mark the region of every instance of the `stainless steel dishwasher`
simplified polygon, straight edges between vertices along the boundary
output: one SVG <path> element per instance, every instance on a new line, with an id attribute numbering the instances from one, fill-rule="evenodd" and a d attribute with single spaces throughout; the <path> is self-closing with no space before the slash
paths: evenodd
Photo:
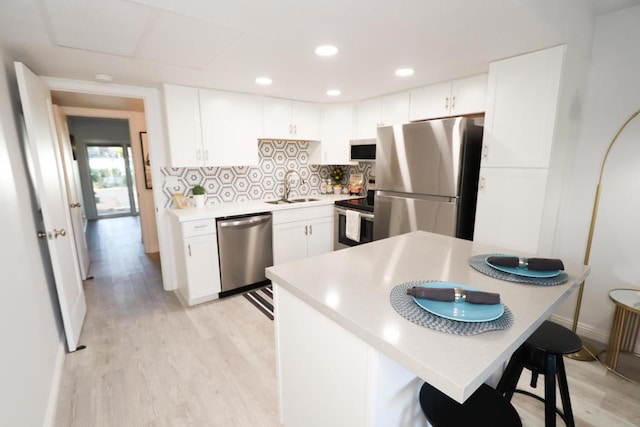
<path id="1" fill-rule="evenodd" d="M 273 265 L 272 232 L 272 213 L 255 214 L 220 218 L 216 220 L 221 281 L 221 296 L 226 296 L 241 288 L 248 287 L 268 281 L 265 275 L 265 268 Z"/>

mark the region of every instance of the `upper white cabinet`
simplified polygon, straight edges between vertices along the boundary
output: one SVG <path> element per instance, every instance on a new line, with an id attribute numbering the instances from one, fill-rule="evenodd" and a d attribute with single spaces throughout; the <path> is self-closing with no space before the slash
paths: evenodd
<path id="1" fill-rule="evenodd" d="M 488 94 L 483 145 L 482 166 L 487 167 L 548 167 L 555 129 L 564 54 L 564 46 L 554 48 L 490 63 Z"/>
<path id="2" fill-rule="evenodd" d="M 276 98 L 265 97 L 263 100 L 263 127 L 262 138 L 269 139 L 320 140 L 320 135 L 321 111 L 318 104 L 309 103 Z"/>
<path id="3" fill-rule="evenodd" d="M 201 166 L 203 162 L 202 132 L 200 118 L 199 94 L 197 88 L 164 84 L 164 90 L 170 153 L 171 166 L 175 167 L 186 166 Z"/>
<path id="4" fill-rule="evenodd" d="M 215 166 L 258 165 L 258 137 L 261 132 L 261 107 L 260 98 L 255 95 L 199 89 L 203 147 L 205 151 L 204 166 Z"/>
<path id="5" fill-rule="evenodd" d="M 410 120 L 415 121 L 454 116 L 485 112 L 487 85 L 487 74 L 482 74 L 446 82 L 411 90 L 410 111 Z"/>
<path id="6" fill-rule="evenodd" d="M 409 122 L 409 106 L 410 96 L 408 91 L 371 99 L 357 103 L 355 109 L 355 121 L 356 125 L 355 138 L 377 138 L 377 127 L 381 126 L 390 125 L 403 124 Z"/>
<path id="7" fill-rule="evenodd" d="M 254 165 L 258 163 L 258 139 L 261 129 L 261 117 L 260 100 L 258 96 L 172 85 L 164 85 L 165 99 L 171 158 L 171 167 L 215 166 Z"/>
<path id="8" fill-rule="evenodd" d="M 353 104 L 329 104 L 322 107 L 322 122 L 320 152 L 319 158 L 310 159 L 313 163 L 326 164 L 346 164 L 350 163 L 349 154 L 350 140 L 353 139 Z"/>

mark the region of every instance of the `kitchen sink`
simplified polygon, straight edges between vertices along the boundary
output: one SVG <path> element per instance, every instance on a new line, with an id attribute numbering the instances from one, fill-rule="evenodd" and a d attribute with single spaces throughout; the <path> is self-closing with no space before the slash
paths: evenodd
<path id="1" fill-rule="evenodd" d="M 317 201 L 321 199 L 313 198 L 298 198 L 296 199 L 292 199 L 288 201 L 294 203 L 308 202 Z"/>
<path id="2" fill-rule="evenodd" d="M 281 200 L 264 201 L 267 203 L 277 205 L 284 205 L 292 203 L 292 201 L 279 199 Z"/>

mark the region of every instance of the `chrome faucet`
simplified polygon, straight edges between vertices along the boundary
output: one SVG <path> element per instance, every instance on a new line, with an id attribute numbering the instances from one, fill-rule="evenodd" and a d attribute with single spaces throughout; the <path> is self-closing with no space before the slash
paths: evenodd
<path id="1" fill-rule="evenodd" d="M 290 189 L 288 179 L 289 174 L 294 173 L 298 175 L 300 179 L 300 184 L 305 184 L 304 178 L 302 176 L 298 171 L 294 170 L 287 170 L 284 176 L 284 193 L 283 200 L 287 201 L 290 193 Z"/>

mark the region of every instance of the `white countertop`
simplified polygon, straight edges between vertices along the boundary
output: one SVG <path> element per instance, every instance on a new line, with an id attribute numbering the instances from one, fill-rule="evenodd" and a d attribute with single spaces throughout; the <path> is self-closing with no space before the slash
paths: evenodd
<path id="1" fill-rule="evenodd" d="M 514 253 L 504 249 L 420 231 L 268 268 L 267 277 L 300 299 L 396 362 L 458 401 L 462 402 L 506 362 L 513 352 L 555 309 L 588 274 L 589 267 L 564 262 L 570 281 L 560 286 L 537 286 L 504 281 L 486 276 L 469 266 L 467 260 L 474 255 L 488 253 Z M 436 331 L 412 323 L 395 312 L 389 301 L 390 290 L 396 285 L 413 280 L 437 280 L 457 282 L 473 286 L 481 290 L 500 293 L 502 301 L 514 314 L 514 325 L 506 330 L 487 332 L 472 336 L 460 336 Z"/>
<path id="2" fill-rule="evenodd" d="M 260 201 L 234 202 L 229 203 L 209 204 L 201 208 L 192 207 L 182 209 L 170 208 L 166 210 L 177 218 L 179 222 L 216 218 L 235 215 L 241 215 L 261 212 L 265 212 L 309 207 L 326 205 L 335 203 L 336 201 L 356 198 L 360 196 L 351 196 L 345 194 L 341 195 L 316 195 L 291 197 L 291 199 L 302 198 L 313 198 L 318 200 L 314 201 L 276 205 Z"/>

